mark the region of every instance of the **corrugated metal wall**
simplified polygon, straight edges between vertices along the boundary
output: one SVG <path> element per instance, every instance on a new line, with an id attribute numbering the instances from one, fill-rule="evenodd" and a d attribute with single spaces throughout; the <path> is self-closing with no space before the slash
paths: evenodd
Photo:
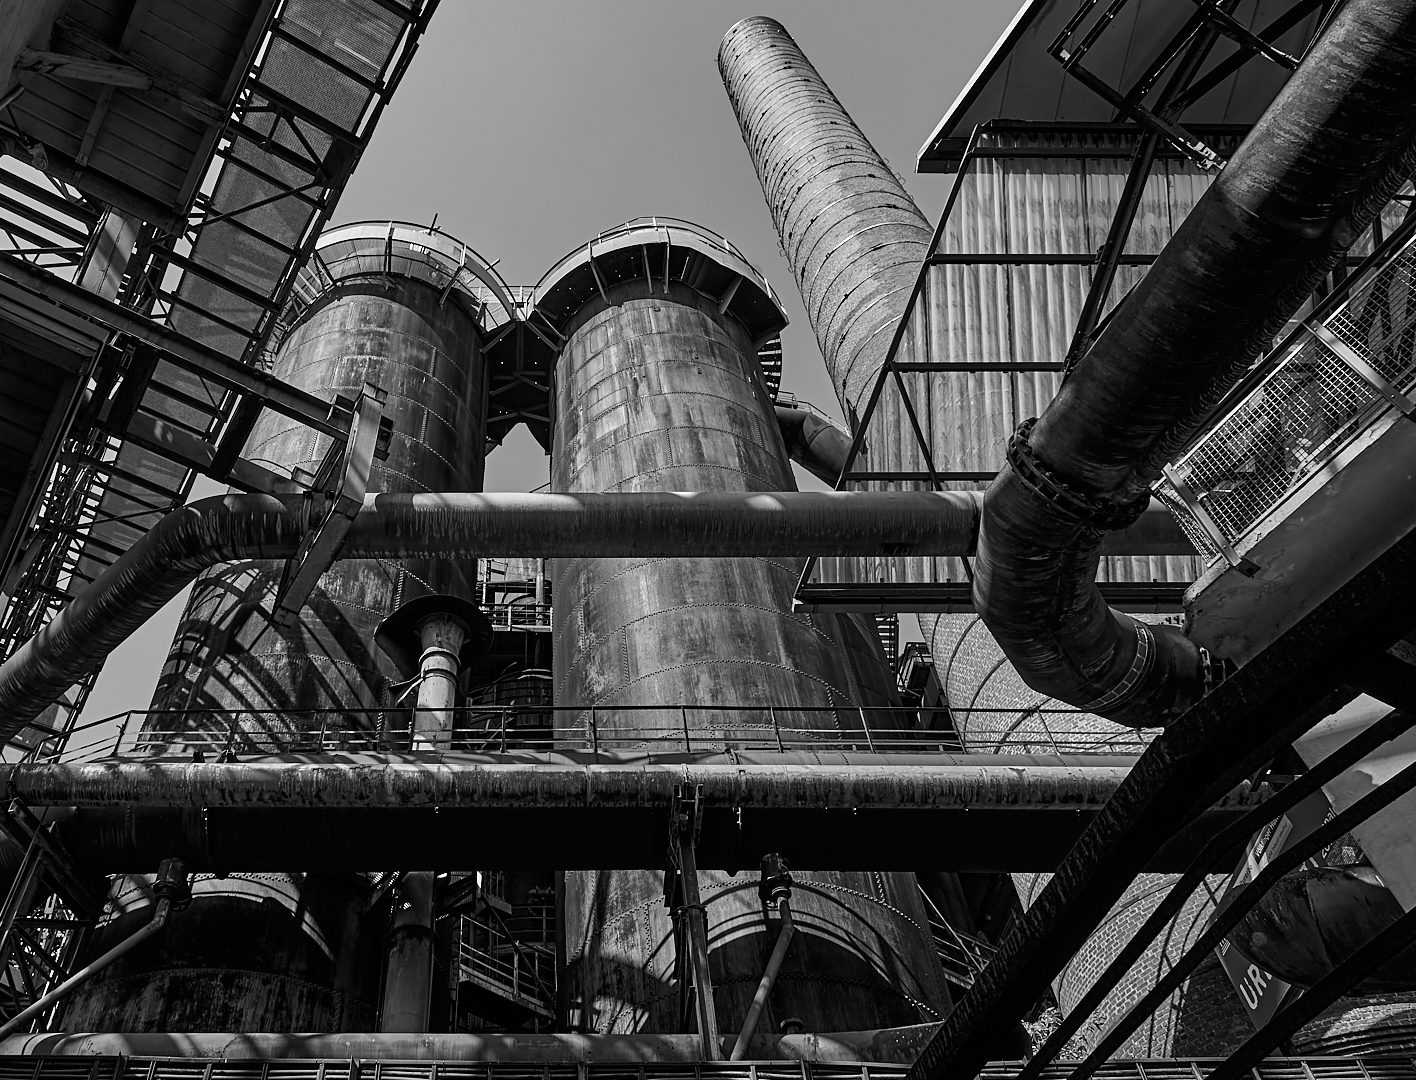
<path id="1" fill-rule="evenodd" d="M 1024 419 L 1041 414 L 1061 384 L 1060 370 L 989 370 L 997 364 L 1060 366 L 1065 359 L 1083 302 L 1129 170 L 1129 148 L 1119 137 L 991 133 L 979 136 L 980 155 L 968 160 L 935 252 L 945 260 L 929 267 L 894 359 L 901 364 L 977 364 L 973 371 L 903 373 L 902 377 L 937 472 L 993 472 L 1002 467 L 1007 439 Z M 1026 687 L 976 614 L 921 614 L 920 621 L 966 749 L 983 752 L 1140 751 L 1152 733 L 1132 731 L 1070 708 Z M 1216 964 L 1208 963 L 1127 1041 L 1120 1053 L 1129 1057 L 1226 1052 L 1247 1030 L 1239 1004 Z M 1109 311 L 1145 273 L 1145 257 L 1158 253 L 1213 179 L 1186 160 L 1172 157 L 1155 161 L 1104 310 Z M 1062 1009 L 1070 1009 L 1173 884 L 1170 875 L 1141 875 L 1054 984 Z M 1128 1008 L 1207 923 L 1214 899 L 1202 888 L 1103 1004 L 1089 1031 L 1095 1035 Z M 928 468 L 900 393 L 888 383 L 867 426 L 868 459 L 853 471 L 920 472 Z M 959 559 L 827 560 L 819 575 L 823 580 L 960 581 L 967 573 Z M 1200 573 L 1199 557 L 1111 557 L 1101 560 L 1100 581 L 1190 581 Z M 1014 875 L 1025 905 L 1046 884 L 1046 875 Z M 871 481 L 854 485 L 863 488 L 928 487 L 927 482 Z M 1388 231 L 1398 223 L 1406 207 L 1394 203 L 1383 217 Z M 1370 234 L 1351 251 L 1358 258 L 1371 252 Z M 955 480 L 949 487 L 984 487 L 987 482 Z"/>
<path id="2" fill-rule="evenodd" d="M 1020 422 L 1043 411 L 1060 384 L 1060 372 L 1091 278 L 1129 170 L 1129 143 L 1121 137 L 1000 133 L 980 134 L 978 154 L 969 159 L 935 251 L 950 262 L 929 267 L 895 357 L 900 364 L 978 364 L 972 371 L 908 372 L 901 375 L 920 426 L 929 439 L 932 464 L 939 473 L 996 472 L 1002 465 L 1007 440 Z M 1138 745 L 1136 734 L 1101 721 L 1084 721 L 1073 711 L 1030 690 L 1022 683 L 975 615 L 920 615 L 921 626 L 967 742 L 1019 752 Z M 1125 249 L 1128 259 L 1157 254 L 1206 188 L 1211 178 L 1183 158 L 1160 158 L 1154 166 Z M 928 468 L 903 400 L 892 379 L 867 424 L 867 457 L 854 471 L 925 472 Z M 959 559 L 881 558 L 865 560 L 824 560 L 817 577 L 826 581 L 963 581 L 967 572 Z M 1114 558 L 1103 559 L 1103 581 L 1192 580 L 1197 570 L 1196 559 L 1184 557 Z M 1120 266 L 1106 307 L 1114 305 L 1146 270 L 1145 264 Z M 927 488 L 928 481 L 865 481 L 856 488 Z M 1055 370 L 1001 370 L 1003 365 L 1051 365 Z M 947 487 L 983 488 L 986 482 L 953 480 Z"/>
<path id="3" fill-rule="evenodd" d="M 970 364 L 974 371 L 906 372 L 902 376 L 936 471 L 993 473 L 1003 465 L 1007 439 L 1023 420 L 1040 414 L 1061 385 L 1061 371 L 1096 265 L 1091 261 L 1104 242 L 1129 170 L 1129 144 L 1116 136 L 993 134 L 979 136 L 980 154 L 968 160 L 935 252 L 948 260 L 928 267 L 895 358 L 901 364 Z M 983 752 L 1138 751 L 1149 736 L 1077 711 L 1026 687 L 976 614 L 922 614 L 919 618 L 966 749 Z M 1157 254 L 1207 187 L 1211 178 L 1185 159 L 1163 157 L 1154 164 L 1124 252 L 1133 262 L 1119 267 L 1105 309 L 1110 309 L 1146 271 L 1141 257 Z M 1064 1011 L 1076 1002 L 1171 884 L 1167 876 L 1143 875 L 1060 976 L 1055 987 Z M 903 399 L 893 383 L 887 384 L 867 425 L 868 458 L 856 471 L 919 472 L 928 470 Z M 820 577 L 880 581 L 960 581 L 967 576 L 961 559 L 832 560 Z M 1177 923 L 1169 946 L 1156 945 L 1109 998 L 1100 1016 L 1114 1015 L 1150 983 L 1166 949 L 1180 949 L 1205 924 L 1212 903 L 1203 891 Z M 1115 581 L 1193 580 L 1199 560 L 1185 557 L 1104 558 L 1100 578 Z M 1181 1010 L 1162 1009 L 1128 1041 L 1127 1055 L 1171 1054 L 1185 1025 Z M 1045 884 L 1046 876 L 1014 876 L 1025 903 Z M 1219 1025 L 1214 1046 L 1195 1041 L 1195 1052 L 1221 1051 L 1232 1037 L 1232 1025 Z M 855 485 L 869 488 L 928 487 L 927 482 L 871 481 Z M 1206 988 L 1222 1007 L 1230 988 L 1206 974 Z M 987 482 L 953 480 L 946 486 L 983 488 Z M 1034 370 L 1007 370 L 993 365 L 1035 365 Z"/>

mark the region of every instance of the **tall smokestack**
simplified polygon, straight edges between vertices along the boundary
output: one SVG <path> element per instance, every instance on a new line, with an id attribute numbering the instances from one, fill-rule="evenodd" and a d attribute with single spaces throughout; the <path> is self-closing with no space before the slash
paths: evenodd
<path id="1" fill-rule="evenodd" d="M 842 408 L 862 411 L 928 251 L 932 229 L 884 159 L 876 151 L 782 25 L 767 17 L 752 17 L 735 24 L 724 37 L 718 53 L 719 69 Z"/>

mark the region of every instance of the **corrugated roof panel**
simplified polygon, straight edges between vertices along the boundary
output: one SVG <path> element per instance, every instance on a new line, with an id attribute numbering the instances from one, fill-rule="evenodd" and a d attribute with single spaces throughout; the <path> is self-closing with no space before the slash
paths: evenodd
<path id="1" fill-rule="evenodd" d="M 1047 50 L 1078 10 L 1075 0 L 1029 0 L 921 149 L 918 164 L 922 171 L 953 170 L 966 141 L 977 125 L 996 120 L 1077 124 L 1111 123 L 1118 119 L 1115 106 L 1067 72 Z M 1081 59 L 1085 68 L 1122 93 L 1129 92 L 1198 10 L 1189 0 L 1129 0 Z M 1190 126 L 1252 125 L 1289 77 L 1287 70 L 1262 57 L 1245 64 L 1181 113 L 1180 122 Z M 1233 17 L 1250 30 L 1262 31 L 1293 5 L 1283 0 L 1240 0 Z M 1319 25 L 1320 14 L 1313 11 L 1276 39 L 1276 46 L 1297 56 Z M 1200 78 L 1237 53 L 1240 47 L 1229 38 L 1221 38 L 1200 70 Z M 1068 44 L 1075 52 L 1087 30 L 1111 5 L 1099 3 Z M 1155 84 L 1164 87 L 1170 78 L 1168 70 Z"/>

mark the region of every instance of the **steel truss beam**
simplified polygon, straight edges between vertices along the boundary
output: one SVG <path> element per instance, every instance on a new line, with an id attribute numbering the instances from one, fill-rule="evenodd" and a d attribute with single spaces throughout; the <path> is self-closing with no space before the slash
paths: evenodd
<path id="1" fill-rule="evenodd" d="M 1055 876 L 1000 948 L 997 957 L 939 1030 L 912 1070 L 912 1080 L 933 1080 L 977 1072 L 995 1046 L 1090 934 L 1158 847 L 1224 792 L 1357 692 L 1342 685 L 1349 672 L 1362 670 L 1412 628 L 1416 606 L 1416 534 L 1394 545 L 1248 664 L 1217 687 L 1154 741 L 1102 812 L 1060 866 Z"/>
<path id="2" fill-rule="evenodd" d="M 331 415 L 322 403 L 269 380 L 255 364 L 270 338 L 303 261 L 318 238 L 387 101 L 407 69 L 438 0 L 420 0 L 406 5 L 376 0 L 380 8 L 397 18 L 396 32 L 377 80 L 363 80 L 371 97 L 350 131 L 266 86 L 262 43 L 284 34 L 285 8 L 267 1 L 260 6 L 243 50 L 236 56 L 222 101 L 232 103 L 230 113 L 202 113 L 211 121 L 204 147 L 197 155 L 175 207 L 157 207 L 139 191 L 93 185 L 104 178 L 80 173 L 80 165 L 50 151 L 51 173 L 84 183 L 88 194 L 123 207 L 146 221 L 115 311 L 129 318 L 121 327 L 106 317 L 90 316 L 163 350 L 165 359 L 204 380 L 225 401 L 213 402 L 207 431 L 181 431 L 164 412 L 157 386 L 149 401 L 138 393 L 129 420 L 141 403 L 153 420 L 133 441 L 139 471 L 165 472 L 164 466 L 144 464 L 144 450 L 182 465 L 185 474 L 166 509 L 182 500 L 199 471 L 250 489 L 268 490 L 274 482 L 266 472 L 239 459 L 240 445 L 264 405 L 342 440 L 349 416 Z M 110 563 L 114 546 L 89 541 L 94 506 L 124 505 L 127 498 L 116 472 L 97 469 L 52 471 L 44 478 L 52 528 L 34 540 L 58 544 L 54 553 L 40 553 L 26 561 L 24 574 L 3 584 L 13 597 L 0 641 L 0 657 L 6 656 L 52 612 L 56 586 L 79 564 Z M 204 245 L 202 235 L 206 225 L 220 225 L 266 242 L 283 263 L 266 288 L 234 287 L 211 272 L 223 247 L 221 236 Z M 184 282 L 199 274 L 255 311 L 248 326 L 193 302 L 179 283 L 177 295 L 165 296 L 158 286 L 169 267 L 186 266 Z M 61 202 L 52 193 L 24 191 L 27 182 L 6 176 L 2 185 L 36 201 L 47 213 L 67 215 L 56 233 L 71 243 L 79 228 L 92 237 L 101 209 L 89 201 Z M 169 312 L 176 303 L 191 311 L 218 337 L 236 335 L 231 357 L 177 338 L 145 316 L 149 311 Z M 256 162 L 273 155 L 299 172 L 293 179 L 263 177 L 275 197 L 217 205 L 225 188 L 219 178 L 259 178 Z M 266 238 L 240 218 L 272 203 L 300 208 L 303 225 L 296 243 Z M 96 439 L 108 452 L 121 450 L 103 430 L 80 423 L 66 447 L 78 461 L 97 457 Z M 341 58 L 302 44 L 313 70 L 320 65 L 337 77 L 351 74 Z M 103 100 L 90 123 L 90 136 L 98 132 Z M 51 263 L 65 252 L 30 253 Z M 135 26 L 130 21 L 120 45 L 125 50 Z M 331 139 L 307 137 L 309 130 L 326 130 Z M 86 496 L 71 498 L 74 484 L 85 486 Z M 115 432 L 120 440 L 129 434 L 126 423 Z M 179 251 L 191 251 L 190 261 L 177 258 Z M 57 278 L 35 291 L 49 292 Z M 96 398 L 105 401 L 112 382 Z"/>
<path id="3" fill-rule="evenodd" d="M 349 421 L 348 415 L 332 414 L 329 404 L 311 394 L 295 388 L 258 368 L 251 367 L 190 339 L 140 313 L 103 298 L 34 267 L 13 256 L 0 252 L 0 276 L 65 308 L 157 350 L 162 359 L 234 391 L 261 399 L 268 408 L 332 436 L 342 439 Z"/>
<path id="4" fill-rule="evenodd" d="M 88 933 L 104 904 L 104 883 L 75 867 L 62 844 L 50 834 L 50 829 L 19 800 L 12 800 L 6 813 L 0 816 L 0 831 L 24 852 L 0 911 L 0 1017 L 7 1019 L 16 1015 L 70 975 Z"/>

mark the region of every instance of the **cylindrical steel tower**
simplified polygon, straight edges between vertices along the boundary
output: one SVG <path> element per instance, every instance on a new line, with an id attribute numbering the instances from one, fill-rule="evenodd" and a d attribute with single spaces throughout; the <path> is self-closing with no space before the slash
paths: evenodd
<path id="1" fill-rule="evenodd" d="M 373 465 L 369 491 L 480 491 L 485 451 L 486 375 L 480 351 L 483 323 L 505 321 L 510 300 L 494 272 L 464 245 L 442 234 L 400 224 L 368 223 L 342 227 L 325 234 L 283 317 L 274 375 L 322 398 L 355 398 L 367 382 L 388 391 L 383 414 L 394 422 L 387 458 Z M 471 596 L 463 568 L 450 560 L 385 561 L 343 560 L 326 570 L 294 629 L 280 631 L 263 617 L 283 566 L 258 560 L 229 564 L 198 579 L 154 700 L 155 708 L 280 710 L 288 718 L 292 710 L 377 709 L 392 669 L 372 645 L 372 628 L 400 603 L 427 592 Z M 317 473 L 331 441 L 294 421 L 267 411 L 258 421 L 246 445 L 245 456 L 284 475 Z M 253 715 L 242 725 L 258 729 L 262 718 Z"/>
<path id="2" fill-rule="evenodd" d="M 733 26 L 722 41 L 718 57 L 720 70 L 814 331 L 844 409 L 862 410 L 926 255 L 933 230 L 883 158 L 876 151 L 782 25 L 767 17 L 748 17 Z"/>
<path id="3" fill-rule="evenodd" d="M 940 265 L 927 267 L 933 229 L 782 25 L 765 18 L 748 18 L 729 30 L 719 50 L 719 67 L 748 149 L 844 409 L 854 418 L 863 411 L 922 271 L 926 275 L 897 357 L 906 362 L 976 362 L 978 369 L 904 375 L 938 471 L 987 473 L 1001 466 L 1006 440 L 1021 420 L 1042 410 L 1060 385 L 1055 369 L 1065 352 L 1085 284 L 1077 268 Z M 964 747 L 973 752 L 1139 751 L 1149 736 L 1072 710 L 1027 688 L 977 615 L 920 615 L 920 621 Z M 992 154 L 964 176 L 940 242 L 944 250 L 972 253 L 1097 250 L 1089 241 L 1085 177 L 1063 174 L 1056 159 L 1022 161 L 1029 174 L 1013 181 Z M 1170 1054 L 1176 1045 L 1206 1053 L 1228 1045 L 1246 1022 L 1231 991 L 1206 968 L 1128 1043 L 1128 1053 Z M 1169 887 L 1170 877 L 1143 874 L 1058 980 L 1056 988 L 1063 1009 L 1080 998 L 1100 970 Z M 922 472 L 927 466 L 894 386 L 884 392 L 865 429 L 870 458 L 855 470 Z M 823 570 L 844 580 L 965 580 L 959 560 L 823 560 Z M 1181 164 L 1145 219 L 1147 229 L 1182 217 L 1208 182 L 1194 167 Z M 1193 559 L 1104 558 L 1101 576 L 1113 580 L 1189 580 Z M 1187 940 L 1213 907 L 1203 892 L 1163 937 Z M 1139 963 L 1104 1007 L 1119 1010 L 1146 985 L 1153 969 Z M 1015 879 L 1025 905 L 1045 883 L 1045 877 L 1018 875 Z M 1039 361 L 1038 370 L 1012 373 L 987 368 L 1003 361 Z M 1103 237 L 1116 200 L 1093 195 Z M 1119 185 L 1120 177 L 1101 176 L 1099 188 Z M 1163 245 L 1169 231 L 1144 240 Z M 1088 161 L 1089 169 L 1125 168 Z"/>
<path id="4" fill-rule="evenodd" d="M 418 226 L 382 222 L 344 226 L 324 234 L 282 318 L 274 375 L 322 398 L 355 398 L 367 382 L 388 391 L 383 413 L 394 422 L 388 457 L 374 463 L 368 490 L 390 492 L 480 490 L 485 449 L 486 375 L 480 347 L 484 330 L 511 317 L 511 300 L 495 272 L 464 244 Z M 346 1031 L 375 1029 L 382 931 L 363 911 L 369 887 L 361 875 L 203 876 L 194 881 L 194 901 L 163 935 L 145 944 L 76 993 L 65 1018 L 70 1030 Z M 354 727 L 375 725 L 394 668 L 373 645 L 373 628 L 400 603 L 427 592 L 447 592 L 470 597 L 462 569 L 452 561 L 345 561 L 326 570 L 295 626 L 284 630 L 270 621 L 271 601 L 283 564 L 251 561 L 221 566 L 196 581 L 154 700 L 156 730 L 185 729 L 203 743 L 217 730 L 249 747 L 278 749 L 287 735 L 306 726 Z M 269 411 L 257 421 L 243 455 L 285 475 L 317 474 L 331 440 Z M 144 882 L 129 881 L 123 913 L 95 936 L 99 952 L 147 918 L 150 900 Z"/>
<path id="5" fill-rule="evenodd" d="M 558 491 L 707 490 L 784 490 L 795 484 L 754 352 L 785 321 L 765 281 L 724 241 L 685 223 L 646 218 L 605 234 L 561 262 L 538 287 L 536 318 L 564 340 L 557 366 L 552 484 Z M 816 620 L 790 614 L 798 561 L 757 559 L 557 560 L 554 570 L 556 704 L 585 706 L 558 722 L 586 724 L 593 706 L 598 737 L 632 745 L 713 748 L 749 726 L 769 729 L 766 705 L 778 705 L 780 723 L 833 730 L 857 723 L 858 688 L 842 647 Z M 948 999 L 913 875 L 799 872 L 794 867 L 797 935 L 763 1021 L 764 1028 L 794 1016 L 817 1031 L 915 1023 L 939 1015 Z M 672 924 L 665 908 L 662 872 L 567 872 L 564 883 L 564 929 L 572 1014 L 583 1030 L 668 1032 L 680 1029 Z M 773 943 L 753 878 L 701 874 L 719 1030 L 732 1034 L 742 1022 Z M 755 865 L 764 852 L 743 852 L 744 869 Z"/>

